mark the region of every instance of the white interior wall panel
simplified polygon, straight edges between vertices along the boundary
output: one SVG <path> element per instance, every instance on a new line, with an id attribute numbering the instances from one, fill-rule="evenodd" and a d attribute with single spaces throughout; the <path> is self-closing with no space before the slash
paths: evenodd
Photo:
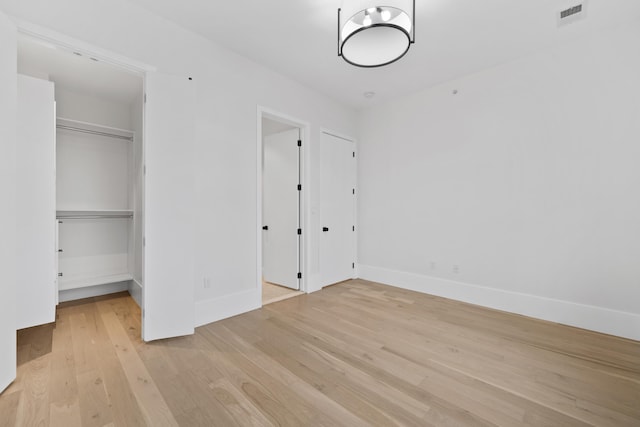
<path id="1" fill-rule="evenodd" d="M 500 66 L 419 92 L 362 113 L 360 125 L 359 174 L 359 262 L 364 277 L 439 295 L 599 331 L 640 339 L 640 198 L 636 196 L 640 175 L 637 162 L 640 157 L 640 27 L 637 23 L 599 33 L 597 37 L 579 39 Z"/>
<path id="2" fill-rule="evenodd" d="M 17 243 L 16 222 L 16 125 L 17 79 L 16 43 L 17 31 L 15 26 L 4 13 L 0 10 L 0 79 L 0 147 L 0 195 L 4 208 L 0 210 L 0 269 L 2 276 L 0 283 L 0 393 L 16 378 L 16 247 Z"/>
<path id="3" fill-rule="evenodd" d="M 57 210 L 125 210 L 129 208 L 129 193 L 130 185 L 129 156 L 131 145 L 130 141 L 95 135 L 59 129 L 57 135 Z"/>

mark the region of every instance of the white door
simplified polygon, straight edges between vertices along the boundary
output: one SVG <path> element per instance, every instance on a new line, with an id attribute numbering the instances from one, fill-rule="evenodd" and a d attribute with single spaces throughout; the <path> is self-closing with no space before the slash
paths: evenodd
<path id="1" fill-rule="evenodd" d="M 0 393 L 16 378 L 16 314 L 15 303 L 16 279 L 15 254 L 16 236 L 16 213 L 15 204 L 16 190 L 15 167 L 16 127 L 16 103 L 17 53 L 16 49 L 17 37 L 17 31 L 15 25 L 9 20 L 7 16 L 0 12 L 0 170 L 0 198 L 3 202 L 3 209 L 0 209 L 0 270 L 2 274 L 2 279 L 0 283 Z"/>
<path id="2" fill-rule="evenodd" d="M 146 102 L 145 107 L 145 226 L 144 249 L 145 255 L 143 297 L 143 340 L 148 341 L 194 333 L 194 262 L 195 182 L 194 171 L 195 149 L 195 83 L 186 77 L 167 76 L 156 73 L 147 73 L 145 83 Z"/>
<path id="3" fill-rule="evenodd" d="M 263 142 L 263 281 L 299 290 L 299 237 L 298 233 L 299 223 L 299 193 L 298 189 L 299 179 L 299 148 L 297 142 L 299 138 L 299 129 L 293 129 L 264 137 Z"/>
<path id="4" fill-rule="evenodd" d="M 17 82 L 17 120 L 16 177 L 17 189 L 16 208 L 18 213 L 16 230 L 19 237 L 17 244 L 17 269 L 20 273 L 17 277 L 17 329 L 25 328 L 48 323 L 55 321 L 55 308 L 57 300 L 56 279 L 56 227 L 55 214 L 56 206 L 55 193 L 56 189 L 55 176 L 55 111 L 54 86 L 52 82 L 19 74 Z"/>
<path id="5" fill-rule="evenodd" d="M 321 160 L 320 193 L 320 261 L 319 265 L 321 285 L 325 286 L 353 278 L 355 257 L 355 171 L 354 142 L 323 132 L 320 149 Z"/>

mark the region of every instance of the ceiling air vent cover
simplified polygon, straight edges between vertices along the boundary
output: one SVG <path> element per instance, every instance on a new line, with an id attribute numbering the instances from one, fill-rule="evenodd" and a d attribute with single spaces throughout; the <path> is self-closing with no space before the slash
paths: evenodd
<path id="1" fill-rule="evenodd" d="M 558 14 L 558 26 L 565 25 L 582 19 L 586 17 L 586 1 L 583 2 L 564 9 L 560 10 Z"/>
<path id="2" fill-rule="evenodd" d="M 578 5 L 562 11 L 560 13 L 560 18 L 563 19 L 580 12 L 582 11 L 582 3 Z"/>

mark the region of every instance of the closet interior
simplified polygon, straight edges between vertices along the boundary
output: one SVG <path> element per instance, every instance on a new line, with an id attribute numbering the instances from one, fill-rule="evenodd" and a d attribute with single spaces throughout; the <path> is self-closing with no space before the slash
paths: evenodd
<path id="1" fill-rule="evenodd" d="M 54 96 L 52 109 L 55 113 L 55 129 L 52 133 L 53 155 L 51 159 L 55 182 L 53 187 L 55 204 L 51 212 L 37 212 L 51 220 L 53 239 L 51 243 L 54 269 L 51 283 L 55 288 L 55 303 L 128 290 L 137 302 L 141 303 L 143 285 L 144 239 L 143 75 L 98 60 L 87 55 L 23 35 L 18 42 L 18 73 L 24 92 L 35 89 L 41 80 L 53 85 Z M 31 108 L 35 111 L 42 106 L 26 105 L 20 114 L 29 116 Z M 24 123 L 39 118 L 23 118 Z M 40 268 L 34 259 L 34 269 Z M 50 143 L 40 142 L 42 148 Z M 46 155 L 39 152 L 33 155 Z"/>

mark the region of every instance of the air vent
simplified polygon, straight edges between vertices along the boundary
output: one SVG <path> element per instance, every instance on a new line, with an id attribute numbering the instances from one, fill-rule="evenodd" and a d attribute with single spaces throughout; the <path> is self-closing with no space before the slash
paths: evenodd
<path id="1" fill-rule="evenodd" d="M 582 3 L 578 5 L 562 11 L 560 13 L 560 19 L 564 19 L 576 14 L 582 12 Z"/>
<path id="2" fill-rule="evenodd" d="M 588 0 L 584 0 L 578 4 L 571 5 L 565 3 L 565 7 L 558 11 L 557 20 L 558 26 L 563 26 L 567 24 L 575 22 L 575 21 L 584 19 L 586 16 L 587 4 Z"/>

